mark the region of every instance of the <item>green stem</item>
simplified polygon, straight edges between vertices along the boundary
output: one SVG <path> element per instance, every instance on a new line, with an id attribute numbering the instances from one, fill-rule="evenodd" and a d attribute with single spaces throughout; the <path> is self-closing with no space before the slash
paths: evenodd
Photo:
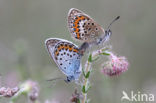
<path id="1" fill-rule="evenodd" d="M 88 103 L 87 95 L 89 88 L 90 90 L 91 85 L 89 81 L 89 77 L 92 70 L 92 66 L 91 68 L 92 62 L 96 61 L 99 57 L 101 55 L 107 55 L 108 57 L 109 53 L 105 52 L 107 49 L 108 48 L 103 48 L 101 49 L 100 49 L 90 54 L 87 61 L 86 60 L 85 69 L 83 71 L 83 76 L 82 89 L 82 93 L 83 97 L 81 101 L 81 103 Z"/>
<path id="2" fill-rule="evenodd" d="M 89 87 L 90 83 L 89 82 L 89 76 L 87 77 L 88 76 L 84 76 L 83 79 L 83 84 L 82 88 L 83 90 L 82 95 L 83 93 L 83 98 L 81 103 L 86 103 L 87 101 L 87 94 Z M 85 75 L 89 72 L 91 72 L 91 62 L 87 61 L 86 63 L 86 67 L 84 71 L 85 71 Z"/>

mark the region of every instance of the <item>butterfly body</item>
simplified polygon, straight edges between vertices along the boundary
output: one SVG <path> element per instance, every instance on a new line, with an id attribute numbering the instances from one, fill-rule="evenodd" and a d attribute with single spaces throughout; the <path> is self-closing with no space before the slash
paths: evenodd
<path id="1" fill-rule="evenodd" d="M 81 54 L 79 52 L 79 48 L 74 44 L 73 43 L 63 39 L 55 38 L 50 38 L 46 40 L 45 43 L 49 53 L 61 71 L 67 76 L 67 80 L 65 80 L 69 82 L 73 80 L 78 80 L 80 76 L 81 72 L 81 66 L 80 62 L 81 58 Z"/>

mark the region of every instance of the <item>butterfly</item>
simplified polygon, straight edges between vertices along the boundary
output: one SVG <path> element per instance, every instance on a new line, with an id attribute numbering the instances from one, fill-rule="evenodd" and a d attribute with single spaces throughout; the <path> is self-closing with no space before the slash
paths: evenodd
<path id="1" fill-rule="evenodd" d="M 55 38 L 48 38 L 45 42 L 45 44 L 50 55 L 54 61 L 57 65 L 60 70 L 67 76 L 66 82 L 69 82 L 73 80 L 77 81 L 79 78 L 80 77 L 82 68 L 81 67 L 81 59 L 82 55 L 80 51 L 79 50 L 78 46 L 69 41 L 63 39 Z"/>
<path id="2" fill-rule="evenodd" d="M 85 43 L 87 42 L 89 44 L 101 44 L 108 40 L 110 36 L 112 33 L 110 29 L 110 27 L 112 23 L 120 18 L 120 16 L 119 16 L 112 21 L 106 30 L 106 31 L 97 23 L 88 15 L 81 11 L 75 8 L 71 8 L 69 11 L 67 19 L 69 31 L 70 31 L 72 37 L 75 39 Z"/>

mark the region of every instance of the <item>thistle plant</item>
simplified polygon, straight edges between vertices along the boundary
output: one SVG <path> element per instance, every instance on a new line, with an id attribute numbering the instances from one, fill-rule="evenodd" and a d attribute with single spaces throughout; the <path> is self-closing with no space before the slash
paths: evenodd
<path id="1" fill-rule="evenodd" d="M 119 57 L 112 53 L 110 53 L 109 60 L 110 61 L 108 61 L 103 64 L 102 63 L 102 68 L 101 72 L 106 75 L 111 76 L 120 75 L 121 73 L 126 71 L 127 69 L 128 71 L 128 62 L 126 58 L 124 57 Z"/>
<path id="2" fill-rule="evenodd" d="M 94 53 L 89 54 L 88 60 L 87 60 L 85 64 L 85 68 L 83 70 L 83 78 L 82 83 L 83 81 L 82 86 L 82 90 L 83 100 L 82 98 L 81 103 L 88 103 L 89 101 L 88 97 L 87 99 L 87 94 L 90 88 L 91 88 L 91 84 L 89 80 L 90 75 L 92 70 L 92 63 L 98 59 L 100 55 L 109 55 L 109 54 L 105 52 L 105 49 L 107 48 L 104 48 L 99 50 L 92 52 Z"/>
<path id="3" fill-rule="evenodd" d="M 81 97 L 79 93 L 79 96 L 73 96 L 73 97 L 71 102 L 78 103 L 89 103 L 90 101 L 91 100 L 87 98 L 88 93 L 89 89 L 90 91 L 91 85 L 89 78 L 91 74 L 92 70 L 92 64 L 101 57 L 105 56 L 106 57 L 108 58 L 108 61 L 104 62 L 104 64 L 102 64 L 102 66 L 101 73 L 108 76 L 113 76 L 120 75 L 121 73 L 126 71 L 127 69 L 128 71 L 128 62 L 125 57 L 119 57 L 114 54 L 111 52 L 109 52 L 107 47 L 101 49 L 91 52 L 93 53 L 90 53 L 84 67 L 84 69 L 82 69 L 82 75 L 83 73 L 81 88 Z"/>
<path id="4" fill-rule="evenodd" d="M 38 100 L 39 91 L 39 87 L 37 83 L 38 82 L 35 82 L 31 80 L 28 80 L 24 82 L 18 86 L 17 86 L 13 88 L 5 87 L 1 87 L 0 90 L 0 95 L 1 99 L 3 97 L 10 98 L 10 103 L 16 103 L 16 102 L 20 97 L 22 95 L 26 95 L 28 97 L 28 101 L 29 101 L 33 103 L 39 103 Z"/>
<path id="5" fill-rule="evenodd" d="M 69 83 L 70 82 L 74 80 L 76 81 L 79 80 L 80 75 L 82 74 L 82 79 L 80 79 L 81 92 L 80 94 L 76 88 L 74 94 L 72 94 L 71 102 L 78 103 L 89 103 L 90 99 L 88 97 L 88 92 L 91 88 L 90 76 L 92 71 L 92 66 L 94 62 L 103 57 L 109 58 L 107 59 L 109 60 L 101 64 L 101 73 L 108 76 L 114 76 L 119 75 L 127 70 L 128 70 L 128 62 L 125 57 L 116 56 L 115 54 L 109 51 L 109 47 L 105 47 L 94 51 L 90 53 L 89 53 L 87 61 L 85 63 L 81 74 L 81 58 L 84 54 L 85 50 L 89 48 L 92 43 L 98 45 L 105 42 L 109 40 L 109 38 L 112 33 L 110 29 L 111 24 L 120 18 L 120 16 L 116 17 L 110 24 L 106 30 L 106 31 L 91 18 L 86 14 L 79 10 L 74 8 L 69 9 L 68 18 L 68 26 L 69 30 L 73 37 L 74 38 L 80 40 L 83 44 L 79 47 L 70 41 L 58 38 L 48 38 L 45 42 L 47 48 L 50 55 L 59 68 L 67 77 L 65 81 Z M 39 93 L 39 88 L 38 83 L 30 80 L 24 82 L 16 87 L 12 88 L 6 87 L 0 87 L 0 97 L 2 97 L 11 98 L 9 103 L 15 103 L 20 96 L 22 95 L 26 95 L 31 103 L 39 103 L 38 99 Z M 23 68 L 26 65 L 23 61 L 23 49 L 21 52 L 21 45 L 20 48 L 17 48 L 17 53 L 18 51 L 20 55 L 19 62 L 19 69 L 23 77 L 23 78 L 27 78 L 28 74 L 27 69 Z M 45 103 L 49 103 L 48 99 Z M 62 79 L 63 78 L 58 78 L 58 79 Z M 52 80 L 56 80 L 56 79 L 52 79 Z"/>

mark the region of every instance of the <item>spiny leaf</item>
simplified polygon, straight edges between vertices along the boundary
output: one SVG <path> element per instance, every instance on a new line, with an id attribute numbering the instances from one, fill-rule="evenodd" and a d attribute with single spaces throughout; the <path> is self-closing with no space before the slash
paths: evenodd
<path id="1" fill-rule="evenodd" d="M 102 55 L 111 55 L 108 53 L 104 52 L 102 53 L 100 54 Z"/>
<path id="2" fill-rule="evenodd" d="M 84 93 L 86 93 L 85 88 L 85 86 L 83 84 L 82 91 Z"/>
<path id="3" fill-rule="evenodd" d="M 88 58 L 88 61 L 91 62 L 92 62 L 92 54 L 90 54 Z"/>
<path id="4" fill-rule="evenodd" d="M 89 78 L 90 74 L 90 72 L 89 70 L 85 76 L 85 78 Z"/>

